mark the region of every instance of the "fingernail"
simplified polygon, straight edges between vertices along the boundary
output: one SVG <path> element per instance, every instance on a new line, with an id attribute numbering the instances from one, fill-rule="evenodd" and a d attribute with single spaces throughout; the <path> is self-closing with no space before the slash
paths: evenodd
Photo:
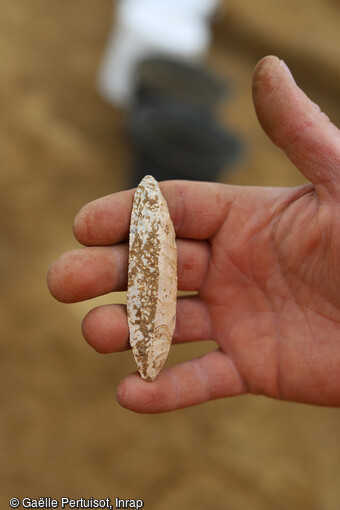
<path id="1" fill-rule="evenodd" d="M 292 74 L 289 68 L 286 63 L 282 60 L 280 60 L 280 64 L 290 78 L 293 83 L 296 84 L 296 83 Z"/>

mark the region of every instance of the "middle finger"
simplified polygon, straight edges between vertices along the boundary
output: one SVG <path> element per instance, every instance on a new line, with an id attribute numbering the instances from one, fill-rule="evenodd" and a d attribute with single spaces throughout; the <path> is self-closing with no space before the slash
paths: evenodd
<path id="1" fill-rule="evenodd" d="M 114 291 L 126 290 L 127 286 L 128 252 L 128 243 L 105 247 L 90 247 L 73 250 L 63 254 L 51 268 L 48 277 L 48 285 L 53 296 L 60 301 L 71 303 L 93 298 Z M 199 289 L 207 273 L 210 256 L 210 246 L 208 242 L 177 239 L 178 279 L 178 290 L 193 291 Z"/>

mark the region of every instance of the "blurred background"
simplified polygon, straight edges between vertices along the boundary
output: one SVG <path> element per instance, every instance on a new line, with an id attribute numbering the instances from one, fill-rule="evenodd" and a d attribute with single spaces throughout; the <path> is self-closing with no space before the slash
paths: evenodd
<path id="1" fill-rule="evenodd" d="M 115 388 L 123 376 L 136 369 L 130 352 L 101 356 L 91 349 L 81 338 L 80 323 L 86 312 L 98 304 L 125 301 L 123 292 L 75 305 L 61 305 L 49 295 L 45 281 L 48 267 L 62 252 L 78 246 L 72 235 L 72 219 L 82 205 L 90 200 L 131 186 L 147 161 L 157 169 L 162 166 L 154 146 L 180 152 L 186 162 L 192 138 L 179 148 L 174 133 L 178 132 L 178 118 L 169 117 L 168 105 L 197 126 L 209 126 L 208 133 L 199 131 L 196 140 L 213 135 L 233 149 L 212 164 L 211 143 L 202 144 L 207 151 L 197 161 L 207 158 L 205 178 L 233 184 L 291 186 L 302 184 L 304 179 L 278 149 L 267 139 L 256 120 L 251 99 L 252 71 L 258 60 L 267 54 L 275 54 L 286 61 L 299 84 L 336 124 L 340 126 L 340 6 L 337 0 L 222 0 L 216 11 L 199 13 L 190 40 L 187 29 L 169 15 L 167 22 L 190 46 L 185 56 L 186 66 L 197 65 L 219 83 L 216 101 L 198 105 L 172 91 L 157 97 L 147 89 L 123 97 L 130 81 L 127 57 L 135 66 L 149 55 L 132 53 L 138 45 L 127 45 L 126 23 L 118 20 L 118 11 L 109 0 L 74 0 L 55 2 L 18 0 L 0 3 L 0 189 L 1 348 L 0 491 L 1 508 L 7 508 L 9 497 L 142 498 L 146 509 L 259 510 L 279 509 L 338 510 L 340 506 L 340 410 L 276 402 L 266 398 L 249 396 L 212 402 L 201 406 L 162 415 L 142 416 L 123 409 L 115 402 Z M 179 345 L 172 349 L 167 365 L 173 364 L 212 349 L 210 342 L 197 345 Z M 119 69 L 117 76 L 128 81 L 123 85 L 110 82 L 110 68 Z M 120 61 L 115 53 L 119 42 L 131 52 Z M 157 123 L 142 124 L 149 115 L 154 115 L 157 109 Z M 152 124 L 152 132 L 146 143 L 139 133 L 146 133 Z M 179 168 L 162 168 L 171 176 Z M 179 52 L 172 46 L 171 57 Z"/>

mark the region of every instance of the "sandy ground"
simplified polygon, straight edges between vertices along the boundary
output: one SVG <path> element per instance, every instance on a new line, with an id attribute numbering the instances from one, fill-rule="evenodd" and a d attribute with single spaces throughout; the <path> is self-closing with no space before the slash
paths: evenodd
<path id="1" fill-rule="evenodd" d="M 1 508 L 7 508 L 9 497 L 142 498 L 146 509 L 168 510 L 185 508 L 240 510 L 338 510 L 340 506 L 340 411 L 273 401 L 262 397 L 244 397 L 219 401 L 165 415 L 141 416 L 123 409 L 115 402 L 115 387 L 122 377 L 135 369 L 131 353 L 101 356 L 93 351 L 81 338 L 80 323 L 84 314 L 98 303 L 124 301 L 124 295 L 114 295 L 75 305 L 63 305 L 53 300 L 46 287 L 45 278 L 49 265 L 61 252 L 78 246 L 72 235 L 72 219 L 80 207 L 90 200 L 124 188 L 131 159 L 130 149 L 123 130 L 124 116 L 107 105 L 96 93 L 94 81 L 110 22 L 110 2 L 85 0 L 54 2 L 20 0 L 0 3 L 0 191 L 1 351 L 0 492 Z M 278 149 L 272 146 L 259 127 L 252 107 L 250 87 L 253 67 L 261 56 L 273 52 L 288 61 L 299 83 L 339 126 L 340 122 L 340 15 L 339 2 L 330 0 L 229 0 L 223 19 L 218 19 L 210 64 L 233 84 L 233 98 L 220 109 L 221 120 L 243 136 L 248 152 L 231 175 L 221 175 L 221 181 L 241 184 L 294 186 L 305 181 Z M 174 347 L 169 364 L 206 352 L 213 346 L 206 344 Z"/>

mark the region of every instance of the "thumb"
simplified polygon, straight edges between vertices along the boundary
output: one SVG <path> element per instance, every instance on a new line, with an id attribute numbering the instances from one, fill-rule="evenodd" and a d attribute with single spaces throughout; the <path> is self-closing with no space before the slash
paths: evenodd
<path id="1" fill-rule="evenodd" d="M 284 150 L 289 158 L 314 186 L 319 195 L 321 200 L 338 200 L 340 196 L 340 131 L 333 125 L 325 114 L 321 112 L 319 107 L 309 99 L 306 95 L 296 84 L 288 68 L 284 62 L 273 56 L 268 56 L 261 60 L 255 68 L 253 80 L 253 97 L 255 109 L 260 123 L 266 133 L 275 144 Z"/>

